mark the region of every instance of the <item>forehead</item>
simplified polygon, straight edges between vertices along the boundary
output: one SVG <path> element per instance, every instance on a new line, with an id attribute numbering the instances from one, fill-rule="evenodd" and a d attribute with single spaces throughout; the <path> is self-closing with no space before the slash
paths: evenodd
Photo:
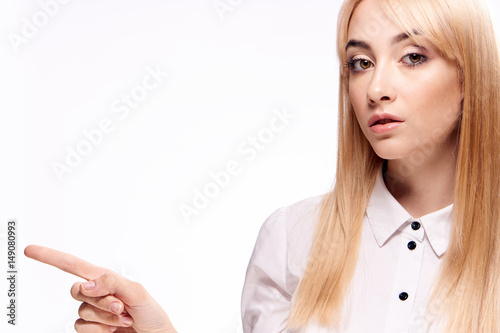
<path id="1" fill-rule="evenodd" d="M 369 40 L 385 38 L 389 38 L 402 32 L 402 31 L 386 14 L 383 10 L 378 0 L 364 0 L 355 9 L 350 21 L 348 32 L 348 38 L 351 38 Z"/>

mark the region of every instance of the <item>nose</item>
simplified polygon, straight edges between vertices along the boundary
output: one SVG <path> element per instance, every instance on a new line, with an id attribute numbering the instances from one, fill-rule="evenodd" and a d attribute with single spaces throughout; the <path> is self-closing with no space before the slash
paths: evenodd
<path id="1" fill-rule="evenodd" d="M 380 64 L 372 71 L 373 75 L 369 84 L 367 95 L 368 100 L 371 105 L 374 105 L 382 103 L 391 103 L 395 101 L 397 97 L 397 94 L 395 84 L 395 75 L 393 75 L 390 65 Z"/>

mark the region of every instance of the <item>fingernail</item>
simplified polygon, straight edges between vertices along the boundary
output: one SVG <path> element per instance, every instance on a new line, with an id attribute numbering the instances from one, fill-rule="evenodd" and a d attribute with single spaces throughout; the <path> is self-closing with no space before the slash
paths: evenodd
<path id="1" fill-rule="evenodd" d="M 129 325 L 131 325 L 133 321 L 132 320 L 130 317 L 123 317 L 122 319 L 122 323 L 128 326 Z"/>
<path id="2" fill-rule="evenodd" d="M 118 327 L 109 327 L 109 331 L 111 332 L 115 332 L 117 328 Z"/>
<path id="3" fill-rule="evenodd" d="M 118 302 L 115 302 L 111 303 L 110 307 L 111 311 L 118 314 L 121 313 L 121 304 Z"/>
<path id="4" fill-rule="evenodd" d="M 90 281 L 86 282 L 82 284 L 84 288 L 85 289 L 90 290 L 88 289 L 93 289 L 95 286 L 95 281 Z"/>

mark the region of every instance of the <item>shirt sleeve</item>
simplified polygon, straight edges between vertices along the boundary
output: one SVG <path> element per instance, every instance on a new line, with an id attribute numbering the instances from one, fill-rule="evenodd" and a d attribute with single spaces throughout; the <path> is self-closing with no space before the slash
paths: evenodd
<path id="1" fill-rule="evenodd" d="M 244 333 L 265 333 L 286 332 L 286 323 L 290 309 L 292 296 L 287 290 L 288 271 L 287 266 L 287 236 L 285 222 L 285 207 L 274 212 L 264 223 L 260 230 L 247 270 L 242 295 L 242 320 Z"/>

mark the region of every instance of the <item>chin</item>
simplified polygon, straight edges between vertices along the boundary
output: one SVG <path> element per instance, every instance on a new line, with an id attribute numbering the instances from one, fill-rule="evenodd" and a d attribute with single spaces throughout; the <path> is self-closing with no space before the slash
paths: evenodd
<path id="1" fill-rule="evenodd" d="M 378 156 L 382 159 L 389 160 L 395 160 L 403 158 L 409 154 L 406 153 L 408 153 L 406 149 L 392 145 L 378 144 L 371 144 L 372 149 L 373 149 L 377 156 Z"/>

